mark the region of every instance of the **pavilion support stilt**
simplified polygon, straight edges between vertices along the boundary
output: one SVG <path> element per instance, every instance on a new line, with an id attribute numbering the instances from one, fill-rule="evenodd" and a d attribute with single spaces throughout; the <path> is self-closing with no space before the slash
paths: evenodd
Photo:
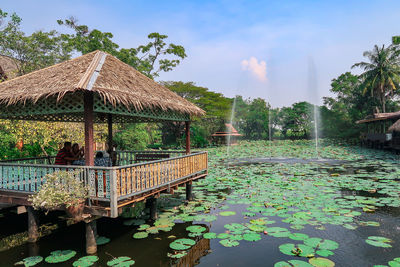
<path id="1" fill-rule="evenodd" d="M 37 241 L 39 237 L 39 233 L 38 229 L 39 223 L 36 211 L 32 208 L 34 207 L 29 206 L 28 208 L 27 206 L 28 220 L 28 242 L 33 243 Z"/>
<path id="2" fill-rule="evenodd" d="M 158 216 L 157 209 L 157 198 L 151 197 L 152 198 L 148 198 L 146 201 L 150 210 L 150 219 L 152 220 L 156 220 Z"/>
<path id="3" fill-rule="evenodd" d="M 192 181 L 190 181 L 186 183 L 186 199 L 187 201 L 191 201 L 193 200 L 192 185 Z"/>
<path id="4" fill-rule="evenodd" d="M 185 127 L 186 143 L 186 154 L 190 154 L 191 153 L 190 148 L 191 144 L 190 137 L 190 121 L 186 121 L 185 123 Z"/>
<path id="5" fill-rule="evenodd" d="M 96 236 L 95 236 L 97 233 L 97 229 L 96 220 L 95 220 L 85 223 L 86 229 L 86 253 L 89 254 L 95 254 L 97 251 Z"/>

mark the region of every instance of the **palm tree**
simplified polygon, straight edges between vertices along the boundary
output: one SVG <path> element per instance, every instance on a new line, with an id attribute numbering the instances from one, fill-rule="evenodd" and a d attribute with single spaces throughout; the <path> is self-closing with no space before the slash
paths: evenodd
<path id="1" fill-rule="evenodd" d="M 368 58 L 370 62 L 360 62 L 353 65 L 352 68 L 359 67 L 365 71 L 360 76 L 362 81 L 360 85 L 364 94 L 368 91 L 370 91 L 372 96 L 376 96 L 378 98 L 382 108 L 382 112 L 386 112 L 386 103 L 389 98 L 393 96 L 394 91 L 399 87 L 400 79 L 400 72 L 399 59 L 400 51 L 397 46 L 391 45 L 385 49 L 385 44 L 381 48 L 375 45 L 373 51 L 365 51 L 362 55 Z"/>

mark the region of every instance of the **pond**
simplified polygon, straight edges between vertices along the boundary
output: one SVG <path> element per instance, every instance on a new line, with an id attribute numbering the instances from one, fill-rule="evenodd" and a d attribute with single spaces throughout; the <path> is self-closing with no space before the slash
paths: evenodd
<path id="1" fill-rule="evenodd" d="M 135 219 L 125 218 L 111 219 L 103 218 L 98 221 L 98 231 L 100 235 L 109 238 L 110 242 L 98 247 L 98 259 L 92 266 L 106 266 L 115 258 L 125 256 L 131 259 L 120 258 L 128 263 L 114 266 L 129 266 L 129 260 L 135 261 L 134 266 L 300 266 L 400 266 L 400 193 L 399 176 L 400 172 L 398 156 L 392 153 L 342 145 L 325 141 L 321 144 L 320 155 L 324 160 L 311 160 L 315 154 L 313 143 L 306 141 L 276 141 L 271 145 L 260 142 L 243 142 L 231 148 L 228 156 L 225 147 L 209 149 L 209 176 L 194 183 L 195 201 L 184 204 L 185 193 L 182 187 L 172 195 L 163 195 L 159 201 L 159 219 L 153 222 L 142 218 Z M 39 255 L 45 258 L 54 250 L 68 250 L 63 259 L 71 258 L 57 266 L 70 266 L 84 255 L 84 224 L 80 224 L 62 227 L 53 233 L 44 237 L 35 245 L 22 245 L 0 252 L 0 266 L 9 266 L 29 256 Z M 26 230 L 26 215 L 5 214 L 0 220 L 2 238 L 7 234 Z M 269 157 L 279 159 L 273 162 L 250 159 L 265 159 Z M 86 265 L 81 262 L 75 266 L 90 266 L 90 259 L 86 259 Z M 35 266 L 56 266 L 42 262 Z"/>

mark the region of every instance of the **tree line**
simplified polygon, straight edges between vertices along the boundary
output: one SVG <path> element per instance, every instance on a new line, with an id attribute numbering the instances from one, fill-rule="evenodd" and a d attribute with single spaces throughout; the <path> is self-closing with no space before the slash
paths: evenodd
<path id="1" fill-rule="evenodd" d="M 324 97 L 322 106 L 315 107 L 309 102 L 298 102 L 288 107 L 274 108 L 263 98 L 247 99 L 239 95 L 232 98 L 197 85 L 193 82 L 171 81 L 160 81 L 163 85 L 207 111 L 205 116 L 194 120 L 191 127 L 192 142 L 194 146 L 201 147 L 212 145 L 212 133 L 225 130 L 225 126 L 233 117 L 233 126 L 242 134 L 244 139 L 252 140 L 267 139 L 307 139 L 313 137 L 314 125 L 313 120 L 318 117 L 320 137 L 349 139 L 358 137 L 362 129 L 354 122 L 376 112 L 390 112 L 399 110 L 397 89 L 400 83 L 399 46 L 400 38 L 394 36 L 392 45 L 374 46 L 373 50 L 364 52 L 367 61 L 353 64 L 352 68 L 362 70 L 360 76 L 349 71 L 332 80 L 330 91 L 335 97 Z M 57 21 L 61 30 L 68 28 L 70 33 L 56 31 L 36 31 L 28 35 L 21 30 L 22 19 L 16 14 L 10 14 L 0 9 L 0 54 L 14 61 L 16 67 L 14 77 L 67 60 L 77 54 L 84 54 L 97 50 L 106 51 L 151 78 L 157 78 L 161 72 L 171 71 L 187 57 L 184 46 L 168 42 L 168 36 L 157 32 L 148 34 L 148 42 L 131 48 L 122 48 L 114 42 L 112 33 L 90 28 L 86 25 L 82 25 L 73 17 Z M 37 123 L 0 120 L 0 158 L 34 156 L 53 153 L 63 140 L 74 138 L 78 142 L 83 142 L 83 126 L 79 124 L 54 122 L 45 122 Z M 165 122 L 154 124 L 121 124 L 116 126 L 115 141 L 119 149 L 143 149 L 147 147 L 181 147 L 184 141 L 184 124 L 177 122 Z M 106 125 L 96 125 L 96 140 L 104 141 L 106 137 Z M 17 148 L 16 144 L 22 141 L 25 149 Z M 0 72 L 0 82 L 8 78 Z M 317 109 L 318 116 L 313 115 Z M 232 111 L 234 102 L 236 108 Z"/>

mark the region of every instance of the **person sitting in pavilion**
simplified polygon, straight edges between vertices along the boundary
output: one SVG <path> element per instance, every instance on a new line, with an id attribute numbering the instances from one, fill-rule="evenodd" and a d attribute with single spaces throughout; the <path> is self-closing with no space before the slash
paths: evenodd
<path id="1" fill-rule="evenodd" d="M 65 142 L 63 148 L 59 150 L 59 151 L 56 156 L 55 163 L 55 165 L 70 165 L 73 161 L 77 159 L 76 157 L 75 159 L 72 153 L 72 146 L 71 142 Z"/>
<path id="2" fill-rule="evenodd" d="M 94 165 L 96 166 L 111 167 L 111 163 L 110 158 L 107 157 L 107 158 L 103 156 L 103 152 L 100 151 L 96 153 L 96 156 L 94 161 Z"/>
<path id="3" fill-rule="evenodd" d="M 72 146 L 72 156 L 77 159 L 73 161 L 72 164 L 73 165 L 85 165 L 84 152 L 84 147 L 79 148 L 79 144 L 78 143 L 74 143 Z"/>

